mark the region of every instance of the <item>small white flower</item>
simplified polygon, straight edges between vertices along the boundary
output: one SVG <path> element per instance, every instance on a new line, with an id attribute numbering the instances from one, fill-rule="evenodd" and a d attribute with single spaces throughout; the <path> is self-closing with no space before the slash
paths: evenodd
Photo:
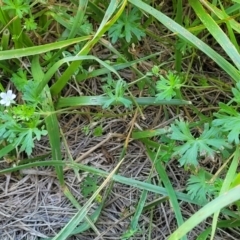
<path id="1" fill-rule="evenodd" d="M 6 94 L 5 92 L 0 93 L 0 97 L 2 98 L 0 101 L 0 103 L 1 105 L 10 106 L 11 103 L 16 103 L 14 102 L 16 101 L 12 100 L 16 98 L 16 95 L 12 93 L 12 90 L 8 90 Z"/>

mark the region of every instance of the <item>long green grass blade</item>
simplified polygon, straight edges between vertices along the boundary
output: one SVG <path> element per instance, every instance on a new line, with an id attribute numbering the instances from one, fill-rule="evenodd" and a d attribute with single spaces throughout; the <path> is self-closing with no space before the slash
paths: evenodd
<path id="1" fill-rule="evenodd" d="M 57 117 L 55 113 L 51 114 L 49 114 L 45 119 L 46 126 L 51 147 L 52 154 L 52 158 L 62 160 L 61 148 L 59 127 Z M 37 82 L 41 82 L 44 76 L 44 74 L 41 68 L 39 61 L 39 58 L 36 54 L 33 59 L 31 67 L 33 79 Z M 43 93 L 42 92 L 38 92 L 38 93 L 43 95 L 44 100 L 42 104 L 42 110 L 45 112 L 54 112 L 54 109 L 53 104 L 48 86 L 46 86 Z M 64 186 L 63 167 L 59 167 L 58 165 L 55 169 L 61 186 Z"/>
<path id="2" fill-rule="evenodd" d="M 9 144 L 6 146 L 1 148 L 0 151 L 0 158 L 5 157 L 3 156 L 7 156 L 7 154 L 11 152 L 11 151 L 15 149 L 15 146 L 13 144 Z"/>
<path id="3" fill-rule="evenodd" d="M 114 174 L 123 162 L 123 159 L 122 159 L 115 168 L 104 181 L 101 185 L 91 197 L 84 205 L 75 215 L 65 226 L 53 239 L 54 240 L 60 240 L 67 239 L 72 233 L 76 227 L 83 219 L 87 214 L 90 208 L 92 203 L 96 197 L 100 192 L 106 185 L 111 179 Z"/>
<path id="4" fill-rule="evenodd" d="M 229 22 L 231 27 L 237 32 L 240 33 L 240 24 L 231 16 L 226 14 L 230 13 L 229 12 L 226 8 L 225 12 L 224 12 L 209 2 L 207 1 L 202 1 L 200 2 L 220 19 L 226 21 L 224 22 Z M 236 8 L 235 12 L 237 10 Z"/>
<path id="5" fill-rule="evenodd" d="M 67 57 L 62 59 L 57 62 L 49 69 L 40 83 L 37 89 L 37 92 L 41 92 L 50 80 L 52 77 L 58 70 L 62 64 L 67 63 L 74 61 L 85 60 L 94 60 L 98 62 L 107 69 L 111 72 L 115 73 L 119 79 L 121 79 L 120 75 L 118 73 L 113 67 L 96 57 L 91 55 L 89 56 L 81 56 Z M 52 89 L 56 88 L 58 85 L 58 83 L 56 83 L 50 88 Z"/>
<path id="6" fill-rule="evenodd" d="M 167 240 L 178 240 L 199 224 L 205 219 L 210 216 L 214 213 L 223 208 L 231 204 L 240 199 L 240 195 L 239 194 L 240 190 L 240 186 L 238 186 L 221 195 L 203 207 L 196 213 L 186 221 L 172 234 L 170 236 Z"/>
<path id="7" fill-rule="evenodd" d="M 62 166 L 67 166 L 71 168 L 75 168 L 83 171 L 91 173 L 96 174 L 103 177 L 107 177 L 109 173 L 98 169 L 81 164 L 71 163 L 61 161 L 57 160 L 50 160 L 46 161 L 40 161 L 17 166 L 1 170 L 0 171 L 0 175 L 4 174 L 9 173 L 15 172 L 20 170 L 25 169 L 31 168 L 39 166 L 53 166 L 57 167 Z M 167 192 L 164 187 L 157 186 L 144 182 L 133 179 L 129 179 L 129 178 L 118 175 L 114 175 L 113 178 L 114 181 L 144 190 L 148 190 L 155 193 L 165 196 L 168 196 Z M 176 197 L 177 195 L 178 199 L 186 202 L 193 203 L 199 205 L 203 204 L 202 203 L 194 200 L 194 201 L 186 194 L 180 192 L 176 192 Z"/>
<path id="8" fill-rule="evenodd" d="M 232 162 L 229 168 L 225 178 L 221 189 L 219 195 L 222 195 L 229 189 L 232 182 L 238 166 L 239 164 L 240 149 L 238 148 L 236 148 Z M 214 213 L 212 226 L 211 239 L 212 240 L 214 239 L 215 232 L 216 230 L 218 217 L 220 213 L 220 209 Z"/>
<path id="9" fill-rule="evenodd" d="M 60 140 L 60 134 L 58 122 L 57 117 L 55 113 L 53 113 L 46 117 L 45 120 L 46 126 L 51 147 L 52 155 L 53 159 L 59 159 L 59 161 L 62 161 L 61 145 Z M 50 112 L 54 112 L 53 104 L 51 99 L 50 90 L 46 87 L 45 91 L 44 89 L 45 99 L 46 99 L 43 104 L 43 111 Z M 58 178 L 61 186 L 63 186 L 66 184 L 64 183 L 63 168 L 60 166 L 56 166 L 58 167 L 55 167 Z"/>
<path id="10" fill-rule="evenodd" d="M 232 60 L 235 65 L 236 65 L 239 70 L 240 68 L 240 56 L 237 50 L 233 44 L 228 37 L 218 25 L 212 18 L 204 9 L 200 3 L 199 1 L 191 0 L 189 0 L 189 1 L 191 5 L 202 22 L 206 27 L 215 39 L 221 46 Z"/>
<path id="11" fill-rule="evenodd" d="M 131 221 L 129 229 L 120 237 L 124 239 L 135 235 L 134 234 L 138 231 L 138 223 L 141 215 L 144 209 L 144 206 L 147 199 L 148 193 L 148 191 L 147 190 L 143 190 L 143 192 L 142 192 L 139 200 L 133 217 Z M 153 168 L 152 168 L 149 174 L 148 178 L 146 182 L 150 183 L 153 171 Z"/>
<path id="12" fill-rule="evenodd" d="M 65 108 L 63 107 L 90 106 L 98 105 L 100 106 L 104 105 L 104 103 L 110 99 L 110 97 L 98 96 L 83 96 L 79 97 L 72 97 L 60 98 L 57 103 L 56 108 L 56 109 Z M 176 99 L 168 100 L 159 100 L 158 101 L 156 97 L 141 97 L 137 98 L 134 98 L 134 101 L 139 105 L 152 105 L 156 106 L 161 105 L 190 105 L 191 103 L 192 102 L 181 100 Z M 132 101 L 132 99 L 128 97 L 126 97 L 128 100 Z M 121 104 L 116 102 L 115 104 Z"/>
<path id="13" fill-rule="evenodd" d="M 76 16 L 74 18 L 74 22 L 73 22 L 71 30 L 68 36 L 68 39 L 74 38 L 76 36 L 78 29 L 79 25 L 81 25 L 84 18 L 84 17 L 88 3 L 88 0 L 79 0 L 79 4 Z"/>
<path id="14" fill-rule="evenodd" d="M 51 146 L 52 156 L 54 159 L 58 159 L 59 161 L 63 161 L 62 156 L 61 149 L 60 132 L 58 120 L 53 105 L 50 92 L 50 90 L 47 85 L 44 89 L 43 94 L 45 94 L 45 100 L 42 105 L 43 107 L 43 111 L 51 113 L 45 119 L 46 127 L 48 132 L 49 140 Z M 63 165 L 58 165 L 56 166 L 55 167 L 56 173 L 61 187 L 65 195 L 77 209 L 80 209 L 81 207 L 78 202 L 65 184 L 64 177 L 63 169 Z M 82 215 L 85 219 L 87 224 L 96 232 L 98 231 L 91 220 L 88 216 Z"/>
<path id="15" fill-rule="evenodd" d="M 120 8 L 116 14 L 115 14 L 111 20 L 110 19 L 113 14 L 118 7 L 118 2 L 112 0 L 109 5 L 106 11 L 103 19 L 97 31 L 92 40 L 89 41 L 77 55 L 79 56 L 83 55 L 87 55 L 92 48 L 100 39 L 105 32 L 111 27 L 121 14 L 123 11 L 127 3 L 127 0 L 125 0 L 121 3 Z M 58 80 L 57 82 L 51 90 L 52 94 L 57 95 L 64 87 L 67 83 L 68 81 L 77 69 L 81 63 L 81 60 L 71 63 L 70 65 Z"/>
<path id="16" fill-rule="evenodd" d="M 35 55 L 41 54 L 47 52 L 54 50 L 63 48 L 77 43 L 91 39 L 91 36 L 83 36 L 85 37 L 74 38 L 76 39 L 71 39 L 53 43 L 37 46 L 25 48 L 17 49 L 12 50 L 0 51 L 0 61 L 9 59 L 18 58 Z"/>
<path id="17" fill-rule="evenodd" d="M 132 61 L 128 61 L 124 59 L 122 60 L 126 62 L 124 63 L 122 63 L 111 65 L 116 71 L 119 70 L 121 70 L 130 67 L 135 71 L 142 77 L 140 78 L 146 78 L 148 77 L 139 71 L 138 72 L 135 70 L 137 70 L 134 66 L 138 63 L 140 63 L 148 59 L 154 58 L 156 56 L 160 55 L 160 52 L 157 53 L 153 54 L 152 54 L 142 58 Z M 86 74 L 80 74 L 76 76 L 76 80 L 78 81 L 82 81 L 87 79 L 95 77 L 109 73 L 109 72 L 108 68 L 103 68 L 94 70 L 93 71 Z"/>
<path id="18" fill-rule="evenodd" d="M 203 52 L 211 58 L 227 73 L 233 78 L 236 82 L 239 81 L 240 76 L 239 71 L 228 62 L 220 55 L 210 47 L 198 38 L 167 16 L 140 0 L 129 0 L 129 2 L 156 18 L 159 21 L 165 26 L 184 40 L 189 43 L 190 43 L 197 48 Z"/>
<path id="19" fill-rule="evenodd" d="M 0 171 L 0 175 L 15 172 L 20 170 L 25 169 L 31 168 L 39 166 L 53 166 L 57 167 L 61 166 L 65 166 L 69 168 L 74 168 L 87 172 L 91 173 L 96 174 L 102 177 L 106 177 L 110 174 L 109 173 L 95 168 L 78 163 L 73 163 L 65 162 L 57 160 L 47 160 L 49 161 L 44 161 L 28 163 L 29 164 L 20 165 L 5 169 L 1 170 Z M 159 194 L 163 196 L 168 196 L 168 194 L 165 188 L 144 182 L 129 178 L 118 175 L 113 175 L 112 180 L 113 180 L 122 184 L 129 186 L 135 187 L 143 190 L 147 190 L 157 194 Z M 192 200 L 188 194 L 186 194 L 176 191 L 175 193 L 178 199 L 185 202 L 190 203 L 196 204 L 197 205 L 202 206 L 202 202 L 197 200 Z M 234 218 L 238 218 L 239 216 L 231 211 L 224 209 L 222 212 Z"/>
<path id="20" fill-rule="evenodd" d="M 159 152 L 160 150 L 161 152 L 161 147 L 159 147 L 157 153 L 152 152 L 147 146 L 147 152 L 151 160 L 154 165 L 156 170 L 159 175 L 160 179 L 162 180 L 168 194 L 169 198 L 170 201 L 175 214 L 178 225 L 179 226 L 180 226 L 184 223 L 180 208 L 179 204 L 177 200 L 176 194 L 171 183 L 165 170 L 162 164 L 159 160 L 155 162 L 154 159 L 157 158 L 158 158 Z M 186 240 L 188 238 L 185 236 L 181 236 L 182 239 Z"/>
<path id="21" fill-rule="evenodd" d="M 220 228 L 236 228 L 240 227 L 240 220 L 232 219 L 234 220 L 223 220 L 218 222 L 217 227 Z M 196 240 L 205 240 L 210 239 L 208 238 L 210 233 L 211 233 L 211 227 L 208 228 L 201 233 Z"/>
<path id="22" fill-rule="evenodd" d="M 182 54 L 180 50 L 175 47 L 175 67 L 176 71 L 180 72 L 182 67 Z M 182 0 L 178 0 L 177 3 L 177 7 L 176 17 L 175 19 L 177 24 L 182 25 L 183 11 Z"/>

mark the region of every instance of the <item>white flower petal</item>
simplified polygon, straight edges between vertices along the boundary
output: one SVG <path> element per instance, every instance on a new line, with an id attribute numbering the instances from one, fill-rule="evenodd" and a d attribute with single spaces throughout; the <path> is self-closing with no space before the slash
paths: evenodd
<path id="1" fill-rule="evenodd" d="M 12 93 L 12 90 L 8 90 L 7 93 L 3 93 L 5 92 L 0 93 L 0 98 L 1 96 L 2 100 L 0 100 L 0 104 L 7 106 L 10 106 L 11 103 L 15 103 L 16 102 L 12 100 L 16 98 L 16 95 Z"/>
<path id="2" fill-rule="evenodd" d="M 1 98 L 5 98 L 6 94 L 5 92 L 1 92 L 0 95 Z"/>
<path id="3" fill-rule="evenodd" d="M 5 106 L 10 106 L 11 102 L 9 101 L 5 103 Z"/>
<path id="4" fill-rule="evenodd" d="M 14 99 L 16 96 L 16 95 L 12 93 L 12 90 L 8 90 L 6 95 L 8 95 L 6 96 L 10 99 Z"/>
<path id="5" fill-rule="evenodd" d="M 12 94 L 11 98 L 12 100 L 16 98 L 16 95 L 14 94 Z"/>

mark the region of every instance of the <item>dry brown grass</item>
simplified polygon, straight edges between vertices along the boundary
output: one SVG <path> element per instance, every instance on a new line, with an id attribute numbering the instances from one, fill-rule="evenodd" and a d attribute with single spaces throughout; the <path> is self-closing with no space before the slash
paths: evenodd
<path id="1" fill-rule="evenodd" d="M 11 239 L 15 240 L 19 239 L 43 239 L 54 235 L 67 224 L 76 211 L 63 194 L 53 169 L 44 167 L 44 168 L 27 169 L 19 172 L 1 176 L 0 181 L 0 233 L 1 239 Z M 61 117 L 61 126 L 73 159 L 81 159 L 81 163 L 110 172 L 114 167 L 118 160 L 124 143 L 124 139 L 113 138 L 108 138 L 108 133 L 111 132 L 123 134 L 128 130 L 128 125 L 131 121 L 131 118 L 119 119 L 101 119 L 104 131 L 103 136 L 99 137 L 94 137 L 91 131 L 87 136 L 83 133 L 82 128 L 89 123 L 85 116 L 70 114 Z M 97 236 L 93 231 L 89 230 L 81 234 L 77 234 L 68 239 L 120 239 L 121 234 L 128 228 L 131 217 L 127 217 L 129 212 L 134 211 L 141 193 L 139 189 L 116 183 L 115 183 L 112 191 L 101 214 L 96 226 L 101 235 Z M 132 239 L 147 239 L 149 232 L 149 228 L 151 225 L 151 239 L 167 239 L 167 236 L 177 227 L 175 218 L 169 202 L 164 202 L 150 210 L 144 212 L 141 217 L 139 223 L 140 232 L 135 235 Z M 151 167 L 151 163 L 146 154 L 143 144 L 137 141 L 130 141 L 125 160 L 120 170 L 119 174 L 142 181 L 146 180 L 150 172 Z M 163 114 L 159 108 L 148 107 L 144 110 L 145 120 L 137 118 L 136 122 L 139 127 L 145 129 L 159 125 L 160 123 L 164 124 Z M 181 190 L 185 187 L 187 177 L 186 172 L 179 167 L 177 161 L 172 161 L 169 165 L 167 170 L 172 183 L 175 189 Z M 86 175 L 85 173 L 80 173 L 80 179 L 75 176 L 73 171 L 65 171 L 65 179 L 67 186 L 82 206 L 86 200 L 81 194 L 80 183 Z M 188 219 L 196 210 L 196 206 L 182 202 L 181 205 L 183 216 Z M 44 153 L 50 150 L 47 141 L 43 141 L 36 146 L 37 154 Z M 196 239 L 198 233 L 209 225 L 205 222 L 189 234 L 189 239 Z M 151 182 L 162 185 L 160 180 L 155 172 Z M 233 239 L 226 233 L 219 232 L 223 236 L 218 239 Z M 157 198 L 156 194 L 149 193 L 148 202 Z M 63 143 L 63 153 L 67 156 Z M 173 110 L 169 108 L 170 114 Z M 104 141 L 107 137 L 109 141 Z"/>

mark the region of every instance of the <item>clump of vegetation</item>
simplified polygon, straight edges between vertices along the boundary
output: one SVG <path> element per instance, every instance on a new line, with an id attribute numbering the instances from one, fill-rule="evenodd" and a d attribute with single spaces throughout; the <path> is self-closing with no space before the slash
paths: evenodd
<path id="1" fill-rule="evenodd" d="M 182 1 L 173 1 L 167 10 L 163 4 L 158 5 L 155 1 L 127 0 L 119 1 L 42 1 L 2 0 L 0 4 L 0 75 L 0 155 L 2 163 L 1 175 L 35 167 L 39 169 L 50 167 L 54 168 L 62 193 L 76 209 L 75 213 L 58 232 L 47 236 L 53 239 L 66 239 L 73 235 L 82 235 L 90 228 L 100 237 L 97 223 L 112 192 L 116 182 L 142 190 L 132 210 L 128 212 L 129 226 L 118 235 L 119 239 L 131 239 L 137 236 L 153 236 L 153 208 L 159 204 L 169 202 L 174 213 L 178 227 L 171 228 L 166 236 L 169 240 L 184 239 L 204 220 L 212 221 L 211 226 L 200 233 L 198 239 L 214 239 L 218 228 L 232 230 L 239 238 L 240 175 L 239 171 L 240 99 L 240 57 L 237 36 L 239 32 L 238 13 L 240 5 L 239 1 L 229 2 L 213 1 L 213 3 L 190 0 L 187 8 Z M 87 115 L 88 122 L 81 128 L 84 138 L 106 138 L 80 155 L 75 157 L 61 125 L 62 116 L 68 116 L 66 126 L 72 123 L 72 115 Z M 128 151 L 131 141 L 143 147 L 151 164 L 147 177 L 141 181 L 122 175 L 123 164 L 128 160 Z M 70 189 L 64 174 L 67 170 L 72 170 L 79 181 L 80 192 L 85 201 L 82 205 Z M 186 176 L 183 190 L 179 192 L 168 171 L 168 166 L 177 166 Z M 80 162 L 91 153 L 99 150 L 103 151 L 98 155 L 106 160 L 100 164 L 88 166 Z M 103 145 L 113 139 L 124 141 L 120 155 L 115 160 L 113 148 L 106 150 Z M 187 220 L 181 209 L 180 201 L 197 205 L 201 208 Z M 122 118 L 128 124 L 125 130 L 112 131 L 106 136 L 110 118 L 110 125 Z M 151 223 L 147 233 L 140 227 L 141 217 L 147 210 L 151 216 Z M 51 159 L 46 162 L 46 153 L 36 154 L 36 145 L 42 141 L 50 151 L 47 155 Z M 150 192 L 164 197 L 149 203 Z M 154 176 L 161 180 L 162 188 L 156 184 Z M 154 114 L 148 112 L 150 106 Z M 80 111 L 87 108 L 88 112 Z"/>

